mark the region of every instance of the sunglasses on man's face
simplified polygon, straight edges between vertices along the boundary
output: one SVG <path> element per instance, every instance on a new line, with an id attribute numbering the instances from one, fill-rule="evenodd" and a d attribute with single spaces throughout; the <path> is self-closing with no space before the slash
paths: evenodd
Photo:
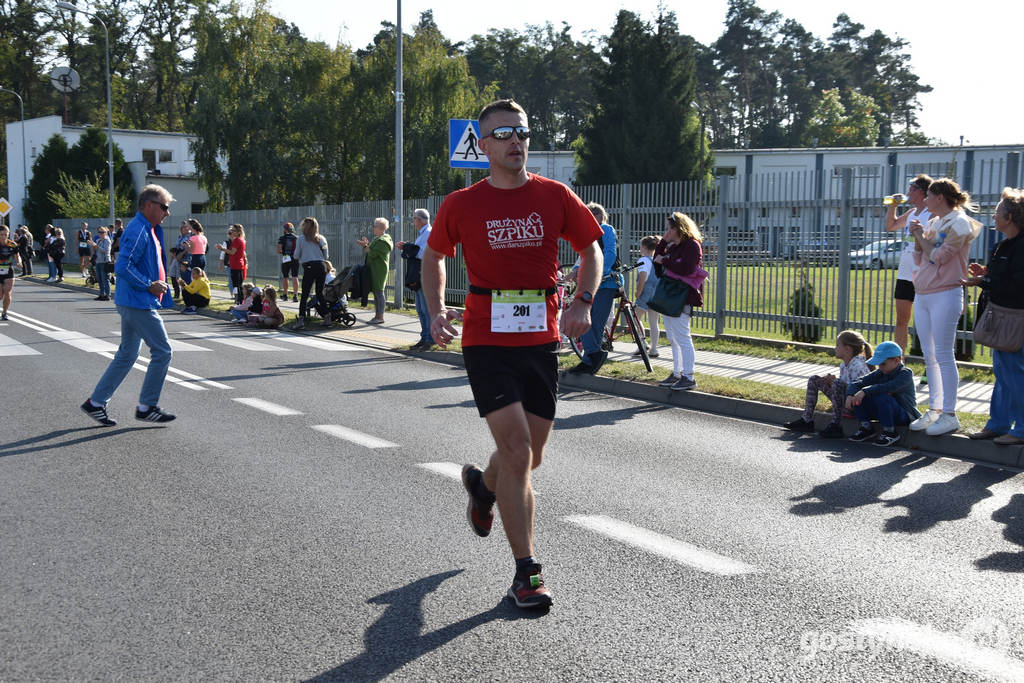
<path id="1" fill-rule="evenodd" d="M 492 137 L 497 140 L 506 140 L 510 138 L 514 132 L 520 140 L 527 140 L 530 136 L 530 128 L 523 126 L 501 126 L 493 129 L 489 134 L 483 137 Z"/>
<path id="2" fill-rule="evenodd" d="M 149 200 L 153 203 L 156 204 L 161 208 L 163 212 L 168 213 L 169 213 L 169 205 L 165 204 L 162 203 L 155 200 Z"/>

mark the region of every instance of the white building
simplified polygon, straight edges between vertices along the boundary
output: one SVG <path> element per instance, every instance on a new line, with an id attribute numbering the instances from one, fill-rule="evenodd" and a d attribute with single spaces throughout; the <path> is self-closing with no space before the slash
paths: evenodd
<path id="1" fill-rule="evenodd" d="M 202 212 L 209 196 L 198 185 L 194 160 L 188 144 L 196 139 L 183 133 L 119 129 L 115 128 L 112 135 L 114 143 L 119 147 L 132 172 L 133 184 L 137 193 L 147 183 L 157 183 L 167 187 L 176 200 L 172 207 L 172 215 L 185 216 Z M 21 120 L 6 124 L 9 201 L 14 207 L 8 217 L 8 225 L 25 224 L 22 208 L 27 191 L 27 183 L 23 173 L 23 162 L 31 181 L 32 166 L 45 145 L 53 135 L 61 135 L 70 147 L 77 143 L 87 128 L 81 125 L 63 125 L 59 115 L 26 120 L 23 150 Z M 106 173 L 102 179 L 106 187 Z"/>

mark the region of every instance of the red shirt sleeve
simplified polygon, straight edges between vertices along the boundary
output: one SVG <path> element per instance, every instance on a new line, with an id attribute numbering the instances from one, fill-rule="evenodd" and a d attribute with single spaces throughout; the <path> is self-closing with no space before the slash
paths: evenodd
<path id="1" fill-rule="evenodd" d="M 428 241 L 428 246 L 435 251 L 449 257 L 454 257 L 456 253 L 456 246 L 460 241 L 458 232 L 457 207 L 457 193 L 452 193 L 443 202 L 436 215 Z"/>
<path id="2" fill-rule="evenodd" d="M 565 195 L 566 219 L 562 237 L 569 242 L 577 253 L 602 237 L 603 232 L 599 224 L 591 212 L 577 195 L 563 185 Z"/>

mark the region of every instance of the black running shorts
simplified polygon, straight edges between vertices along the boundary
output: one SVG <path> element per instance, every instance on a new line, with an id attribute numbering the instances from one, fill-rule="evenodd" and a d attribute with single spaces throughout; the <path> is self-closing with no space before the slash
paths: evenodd
<path id="1" fill-rule="evenodd" d="M 462 348 L 465 366 L 479 414 L 483 417 L 494 411 L 520 401 L 525 411 L 548 420 L 554 420 L 558 379 L 558 342 L 535 346 L 517 347 L 489 346 L 474 346 Z"/>
<path id="2" fill-rule="evenodd" d="M 915 298 L 915 288 L 912 282 L 908 280 L 897 279 L 896 282 L 893 295 L 894 299 L 903 300 L 913 302 Z"/>
<path id="3" fill-rule="evenodd" d="M 281 265 L 281 273 L 283 278 L 292 277 L 297 277 L 299 269 L 299 262 L 293 258 L 293 259 L 288 262 L 283 262 Z"/>

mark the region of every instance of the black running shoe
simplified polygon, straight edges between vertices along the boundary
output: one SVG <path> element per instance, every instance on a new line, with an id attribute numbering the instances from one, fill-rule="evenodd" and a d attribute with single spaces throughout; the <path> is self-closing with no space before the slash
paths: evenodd
<path id="1" fill-rule="evenodd" d="M 137 420 L 158 423 L 164 423 L 172 421 L 176 419 L 175 415 L 164 412 L 157 406 L 151 406 L 145 411 L 136 410 L 135 416 Z"/>
<path id="2" fill-rule="evenodd" d="M 517 571 L 511 586 L 507 593 L 517 607 L 530 609 L 547 608 L 552 605 L 552 598 L 549 590 L 545 586 L 540 564 L 534 564 L 527 568 Z"/>
<path id="3" fill-rule="evenodd" d="M 826 428 L 819 432 L 819 437 L 828 439 L 831 438 L 841 438 L 845 435 L 840 424 L 834 423 L 830 423 Z"/>
<path id="4" fill-rule="evenodd" d="M 874 436 L 874 430 L 869 427 L 860 427 L 857 432 L 850 436 L 849 439 L 853 441 L 864 441 L 873 436 Z"/>
<path id="5" fill-rule="evenodd" d="M 117 424 L 115 420 L 109 418 L 105 406 L 101 407 L 95 407 L 88 398 L 80 407 L 82 411 L 99 423 L 104 426 L 114 426 Z"/>
<path id="6" fill-rule="evenodd" d="M 465 464 L 462 471 L 462 481 L 469 496 L 467 511 L 467 518 L 474 531 L 478 536 L 485 537 L 489 535 L 494 520 L 493 507 L 495 500 L 494 494 L 487 491 L 482 478 L 483 472 L 477 464 Z"/>
<path id="7" fill-rule="evenodd" d="M 873 443 L 880 446 L 893 446 L 899 441 L 900 435 L 895 431 L 891 431 L 883 430 L 878 437 Z"/>
<path id="8" fill-rule="evenodd" d="M 581 362 L 569 370 L 569 374 L 594 374 L 595 370 L 593 366 L 585 362 Z"/>
<path id="9" fill-rule="evenodd" d="M 814 423 L 806 420 L 802 417 L 801 417 L 794 420 L 784 423 L 783 427 L 788 430 L 799 432 L 814 432 Z"/>

